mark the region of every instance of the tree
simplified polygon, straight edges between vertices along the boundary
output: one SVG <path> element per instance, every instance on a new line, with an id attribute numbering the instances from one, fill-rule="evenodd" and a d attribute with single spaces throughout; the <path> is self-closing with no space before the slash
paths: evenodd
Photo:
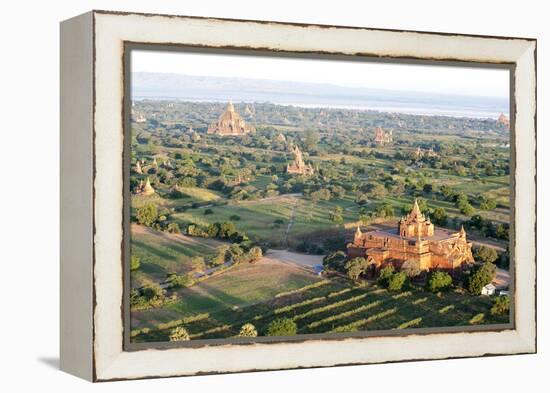
<path id="1" fill-rule="evenodd" d="M 351 280 L 356 281 L 358 280 L 359 276 L 365 272 L 368 266 L 367 260 L 361 257 L 357 257 L 348 261 L 345 266 L 345 270 L 347 275 Z"/>
<path id="2" fill-rule="evenodd" d="M 407 282 L 408 278 L 406 273 L 404 272 L 399 272 L 391 275 L 388 279 L 388 290 L 393 291 L 400 291 L 404 287 Z"/>
<path id="3" fill-rule="evenodd" d="M 409 278 L 413 278 L 419 275 L 423 271 L 420 267 L 420 262 L 417 260 L 407 260 L 402 264 L 401 269 L 401 271 L 405 272 L 406 274 Z"/>
<path id="4" fill-rule="evenodd" d="M 334 211 L 330 213 L 330 220 L 337 224 L 341 224 L 343 222 L 343 218 L 342 214 L 343 212 L 343 208 L 339 205 L 335 207 Z"/>
<path id="5" fill-rule="evenodd" d="M 433 192 L 433 185 L 428 183 L 423 185 L 423 191 L 425 194 L 429 194 Z"/>
<path id="6" fill-rule="evenodd" d="M 482 288 L 493 280 L 496 274 L 496 266 L 491 263 L 485 263 L 481 265 L 476 267 L 475 267 L 467 278 L 466 282 L 466 286 L 469 291 L 473 294 L 477 295 L 481 294 Z"/>
<path id="7" fill-rule="evenodd" d="M 393 275 L 394 271 L 394 267 L 391 265 L 387 265 L 381 269 L 379 274 L 378 283 L 383 286 L 387 286 L 389 278 Z"/>
<path id="8" fill-rule="evenodd" d="M 480 205 L 480 209 L 485 210 L 494 210 L 496 207 L 496 202 L 494 201 L 496 200 L 483 198 L 483 199 Z"/>
<path id="9" fill-rule="evenodd" d="M 329 190 L 327 189 L 320 189 L 310 194 L 310 199 L 311 197 L 312 201 L 317 202 L 321 200 L 323 200 L 327 201 L 331 199 L 331 194 Z"/>
<path id="10" fill-rule="evenodd" d="M 140 258 L 134 255 L 131 256 L 130 266 L 132 271 L 138 270 L 140 266 Z"/>
<path id="11" fill-rule="evenodd" d="M 341 251 L 336 251 L 331 253 L 330 253 L 323 258 L 323 267 L 326 269 L 341 271 L 347 258 L 346 252 Z"/>
<path id="12" fill-rule="evenodd" d="M 254 325 L 250 323 L 243 324 L 239 332 L 238 337 L 257 337 L 258 333 Z"/>
<path id="13" fill-rule="evenodd" d="M 394 209 L 392 205 L 388 203 L 383 204 L 376 207 L 376 215 L 379 217 L 391 217 L 395 215 Z"/>
<path id="14" fill-rule="evenodd" d="M 444 208 L 440 207 L 436 207 L 434 210 L 433 215 L 433 219 L 436 224 L 441 225 L 443 226 L 447 224 L 447 214 Z"/>
<path id="15" fill-rule="evenodd" d="M 274 320 L 268 325 L 267 332 L 267 336 L 292 336 L 297 334 L 297 325 L 292 319 L 288 318 L 280 318 Z"/>
<path id="16" fill-rule="evenodd" d="M 142 225 L 148 226 L 150 227 L 156 221 L 158 217 L 158 213 L 156 205 L 151 203 L 149 203 L 141 207 L 137 208 L 136 215 L 137 222 Z"/>
<path id="17" fill-rule="evenodd" d="M 426 283 L 426 290 L 435 293 L 444 290 L 448 289 L 452 284 L 452 277 L 448 273 L 441 271 L 435 271 L 430 273 L 428 279 Z"/>
<path id="18" fill-rule="evenodd" d="M 251 248 L 248 253 L 249 258 L 249 262 L 252 263 L 256 262 L 262 258 L 263 256 L 262 250 L 260 247 L 256 246 L 255 246 Z"/>
<path id="19" fill-rule="evenodd" d="M 505 315 L 509 313 L 510 307 L 510 301 L 509 296 L 498 296 L 494 301 L 494 303 L 491 309 L 491 314 L 494 315 Z"/>
<path id="20" fill-rule="evenodd" d="M 177 327 L 171 330 L 169 337 L 170 342 L 171 341 L 186 341 L 190 340 L 190 337 L 186 329 L 180 326 Z"/>
<path id="21" fill-rule="evenodd" d="M 174 234 L 178 234 L 181 233 L 179 225 L 176 223 L 173 222 L 169 224 L 168 225 L 166 228 L 167 232 Z"/>
<path id="22" fill-rule="evenodd" d="M 480 246 L 475 252 L 475 259 L 481 262 L 486 263 L 493 263 L 498 259 L 498 255 L 497 251 L 493 248 L 485 246 Z"/>
<path id="23" fill-rule="evenodd" d="M 227 255 L 229 250 L 229 245 L 224 244 L 218 247 L 217 248 L 217 253 L 211 260 L 212 265 L 217 266 L 217 265 L 221 265 L 226 262 Z"/>

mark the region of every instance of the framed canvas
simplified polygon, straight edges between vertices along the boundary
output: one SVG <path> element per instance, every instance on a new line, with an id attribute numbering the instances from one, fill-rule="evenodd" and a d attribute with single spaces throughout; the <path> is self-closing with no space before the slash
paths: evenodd
<path id="1" fill-rule="evenodd" d="M 100 381 L 420 360 L 535 353 L 536 347 L 536 40 L 530 39 L 160 15 L 93 11 L 61 23 L 61 369 L 86 379 Z"/>

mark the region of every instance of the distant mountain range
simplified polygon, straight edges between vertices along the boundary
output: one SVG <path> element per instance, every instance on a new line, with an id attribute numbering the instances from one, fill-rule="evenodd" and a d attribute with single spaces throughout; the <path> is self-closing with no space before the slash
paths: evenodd
<path id="1" fill-rule="evenodd" d="M 288 104 L 311 107 L 338 107 L 356 109 L 369 109 L 390 112 L 399 112 L 412 114 L 441 115 L 460 117 L 497 118 L 500 113 L 509 114 L 508 100 L 504 98 L 452 95 L 418 92 L 346 87 L 328 84 L 242 78 L 217 77 L 145 72 L 134 72 L 132 76 L 132 95 L 134 99 L 178 99 L 192 101 L 227 101 L 231 99 L 235 102 L 271 102 L 277 104 Z"/>

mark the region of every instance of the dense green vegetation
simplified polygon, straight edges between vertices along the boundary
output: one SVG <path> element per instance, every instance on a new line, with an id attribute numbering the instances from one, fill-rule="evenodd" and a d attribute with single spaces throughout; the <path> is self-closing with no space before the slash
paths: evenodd
<path id="1" fill-rule="evenodd" d="M 133 108 L 148 119 L 144 123 L 132 123 L 130 190 L 134 191 L 138 185 L 148 179 L 155 190 L 155 195 L 132 195 L 131 271 L 133 339 L 137 341 L 178 340 L 227 337 L 352 331 L 356 330 L 448 326 L 505 321 L 508 315 L 504 306 L 476 296 L 494 276 L 494 264 L 507 269 L 510 213 L 509 189 L 510 161 L 507 130 L 492 120 L 418 116 L 339 109 L 302 108 L 265 104 L 234 105 L 257 132 L 241 137 L 222 137 L 205 133 L 208 125 L 225 109 L 222 104 L 155 101 L 136 101 Z M 464 285 L 471 293 L 460 290 L 445 272 L 433 272 L 418 286 L 419 266 L 407 262 L 398 270 L 383 268 L 376 285 L 364 285 L 370 264 L 362 257 L 348 260 L 344 251 L 356 225 L 394 225 L 400 216 L 409 212 L 413 198 L 437 226 L 457 230 L 464 225 L 470 239 L 479 242 L 474 251 L 476 259 L 484 263 L 465 278 Z M 268 263 L 262 257 L 275 248 L 324 257 L 323 266 L 336 276 L 326 281 L 307 271 L 277 261 Z M 292 161 L 291 146 L 300 146 L 306 162 L 315 167 L 313 176 L 289 175 L 284 168 Z M 393 131 L 394 144 L 376 146 L 372 131 L 377 125 Z"/>

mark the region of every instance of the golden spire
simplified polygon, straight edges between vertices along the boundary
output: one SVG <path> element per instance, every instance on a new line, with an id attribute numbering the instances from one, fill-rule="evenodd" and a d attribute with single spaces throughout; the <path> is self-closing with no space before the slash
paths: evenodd
<path id="1" fill-rule="evenodd" d="M 143 188 L 143 194 L 146 195 L 151 195 L 155 193 L 155 191 L 153 187 L 151 186 L 150 182 L 149 177 L 147 177 L 145 185 Z"/>
<path id="2" fill-rule="evenodd" d="M 226 110 L 230 112 L 234 112 L 235 111 L 234 107 L 232 103 L 232 102 L 231 98 L 228 103 L 227 108 Z"/>
<path id="3" fill-rule="evenodd" d="M 415 198 L 412 210 L 411 209 L 410 216 L 413 217 L 419 217 L 422 215 L 421 211 L 419 207 L 417 198 Z"/>
<path id="4" fill-rule="evenodd" d="M 357 239 L 361 237 L 362 235 L 361 228 L 360 230 L 360 226 L 358 223 L 355 234 L 355 239 Z"/>

